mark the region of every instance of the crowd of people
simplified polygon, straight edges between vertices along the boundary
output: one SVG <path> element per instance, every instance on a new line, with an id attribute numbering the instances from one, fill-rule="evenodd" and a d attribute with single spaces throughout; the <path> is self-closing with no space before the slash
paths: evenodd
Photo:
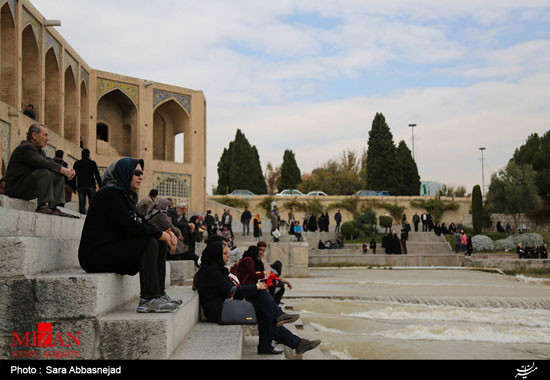
<path id="1" fill-rule="evenodd" d="M 283 352 L 273 347 L 273 341 L 285 344 L 301 354 L 318 346 L 321 341 L 302 338 L 285 328 L 284 324 L 295 322 L 300 316 L 283 312 L 280 306 L 286 288 L 292 289 L 292 285 L 282 275 L 282 262 L 276 261 L 266 270 L 262 261 L 267 244 L 261 241 L 238 256 L 231 275 L 227 268 L 231 251 L 238 249 L 233 242 L 232 218 L 230 210 L 225 210 L 221 218 L 208 212 L 204 219 L 199 215 L 194 215 L 187 221 L 188 205 L 184 202 L 174 203 L 171 199 L 159 197 L 157 190 L 153 189 L 140 201 L 138 195 L 144 176 L 145 163 L 142 159 L 122 158 L 112 163 L 101 178 L 88 150 L 82 150 L 82 158 L 71 168 L 63 159 L 63 152 L 58 151 L 55 158 L 48 158 L 44 150 L 49 140 L 48 131 L 44 124 L 35 123 L 29 128 L 26 139 L 15 149 L 10 158 L 5 178 L 0 181 L 0 191 L 11 197 L 28 200 L 37 199 L 37 213 L 69 217 L 57 208 L 67 202 L 67 193 L 79 192 L 79 206 L 81 213 L 86 214 L 78 250 L 78 258 L 81 266 L 87 273 L 114 273 L 133 276 L 139 274 L 140 297 L 136 311 L 140 313 L 163 313 L 176 311 L 184 303 L 167 295 L 165 285 L 167 260 L 193 260 L 197 268 L 193 288 L 198 292 L 201 309 L 209 322 L 218 322 L 219 313 L 226 297 L 245 298 L 253 303 L 258 319 L 259 337 L 258 354 L 279 354 Z M 261 223 L 258 215 L 252 219 L 250 213 L 243 221 L 243 234 L 250 232 L 244 228 L 253 219 L 255 225 Z M 196 243 L 206 238 L 206 247 L 200 255 L 196 252 Z M 88 208 L 83 210 L 88 199 Z"/>
<path id="2" fill-rule="evenodd" d="M 548 253 L 547 249 L 543 243 L 539 246 L 535 244 L 532 247 L 527 244 L 524 246 L 520 241 L 516 248 L 516 253 L 518 254 L 518 258 L 523 259 L 548 259 Z"/>

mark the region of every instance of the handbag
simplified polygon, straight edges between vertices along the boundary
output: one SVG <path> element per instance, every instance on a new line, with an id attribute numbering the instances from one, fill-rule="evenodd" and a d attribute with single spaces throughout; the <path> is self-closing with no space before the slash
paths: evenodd
<path id="1" fill-rule="evenodd" d="M 231 292 L 230 297 L 224 300 L 218 323 L 220 325 L 252 325 L 257 324 L 256 314 L 252 303 L 244 299 L 240 300 L 237 300 L 233 297 L 237 287 L 234 287 Z"/>

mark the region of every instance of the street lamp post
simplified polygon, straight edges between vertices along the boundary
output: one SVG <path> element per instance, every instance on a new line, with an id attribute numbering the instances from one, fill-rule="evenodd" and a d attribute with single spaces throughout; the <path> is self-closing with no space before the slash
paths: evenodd
<path id="1" fill-rule="evenodd" d="M 481 155 L 482 171 L 482 198 L 484 195 L 485 190 L 484 183 L 484 162 L 483 153 L 486 148 L 484 147 L 480 147 L 479 150 L 481 151 Z"/>
<path id="2" fill-rule="evenodd" d="M 414 129 L 416 126 L 416 124 L 409 124 L 409 127 L 411 127 L 412 133 L 412 150 L 413 160 L 415 160 L 415 156 L 414 141 Z"/>

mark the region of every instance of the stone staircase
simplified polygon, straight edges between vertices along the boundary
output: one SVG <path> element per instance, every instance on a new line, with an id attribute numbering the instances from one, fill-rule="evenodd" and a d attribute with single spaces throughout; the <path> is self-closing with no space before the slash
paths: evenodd
<path id="1" fill-rule="evenodd" d="M 188 286 L 195 271 L 193 261 L 167 262 L 167 292 L 171 297 L 181 299 L 185 302 L 176 312 L 164 314 L 140 314 L 135 311 L 139 297 L 139 276 L 122 276 L 110 273 L 88 274 L 79 267 L 77 255 L 83 220 L 34 213 L 36 203 L 0 197 L 0 359 L 26 358 L 60 357 L 83 359 L 241 359 L 245 333 L 243 326 L 220 326 L 199 321 L 199 295 Z M 53 346 L 43 347 L 35 341 L 39 324 L 45 324 L 58 339 Z M 61 336 L 78 336 L 78 345 L 73 339 L 71 347 Z"/>
<path id="2" fill-rule="evenodd" d="M 411 231 L 409 233 L 409 237 L 407 241 L 407 253 L 412 255 L 419 254 L 447 254 L 453 253 L 450 246 L 443 236 L 438 236 L 433 232 L 417 232 Z"/>

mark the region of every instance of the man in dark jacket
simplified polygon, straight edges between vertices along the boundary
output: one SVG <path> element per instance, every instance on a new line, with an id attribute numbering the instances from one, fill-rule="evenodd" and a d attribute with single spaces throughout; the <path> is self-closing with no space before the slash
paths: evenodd
<path id="1" fill-rule="evenodd" d="M 242 213 L 241 218 L 241 222 L 243 226 L 243 236 L 247 235 L 249 235 L 250 223 L 252 216 L 250 212 L 247 207 L 245 207 L 245 211 Z"/>
<path id="2" fill-rule="evenodd" d="M 90 151 L 87 149 L 83 149 L 81 155 L 81 160 L 75 161 L 74 168 L 76 175 L 76 183 L 79 201 L 79 212 L 82 214 L 86 214 L 86 196 L 88 200 L 88 205 L 91 204 L 91 200 L 96 191 L 96 181 L 99 188 L 102 186 L 101 178 L 96 162 L 90 159 Z"/>
<path id="3" fill-rule="evenodd" d="M 27 200 L 38 198 L 36 212 L 55 215 L 70 216 L 55 209 L 58 205 L 62 207 L 65 203 L 65 177 L 70 180 L 76 175 L 72 168 L 64 167 L 53 160 L 47 157 L 43 149 L 49 141 L 48 131 L 44 124 L 35 123 L 29 127 L 26 140 L 21 142 L 11 155 L 6 174 L 6 196 Z"/>

